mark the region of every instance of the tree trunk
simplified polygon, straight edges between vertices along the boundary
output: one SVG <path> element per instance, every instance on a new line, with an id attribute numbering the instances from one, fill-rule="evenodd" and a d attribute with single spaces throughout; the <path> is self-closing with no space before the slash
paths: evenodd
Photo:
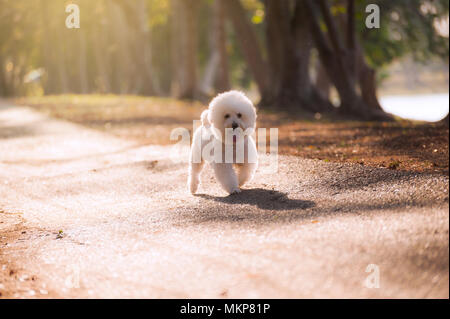
<path id="1" fill-rule="evenodd" d="M 106 34 L 106 30 L 100 23 L 94 30 L 93 39 L 92 43 L 93 47 L 95 63 L 97 71 L 98 81 L 100 92 L 107 93 L 111 93 L 112 91 L 111 82 L 110 84 L 111 73 L 109 68 L 110 62 L 110 53 L 106 49 L 107 45 Z"/>
<path id="2" fill-rule="evenodd" d="M 356 49 L 356 34 L 355 17 L 355 0 L 347 0 L 347 20 L 346 24 L 347 32 L 347 61 L 349 66 L 349 70 L 352 77 L 353 81 L 357 82 L 357 62 L 355 61 Z"/>
<path id="3" fill-rule="evenodd" d="M 222 92 L 230 90 L 231 86 L 229 76 L 229 64 L 226 44 L 227 46 L 227 39 L 225 25 L 225 14 L 223 0 L 214 0 L 212 8 L 212 25 L 208 27 L 211 30 L 208 34 L 210 51 L 209 58 L 203 73 L 203 76 L 200 87 L 202 93 L 207 96 L 213 95 L 217 92 Z"/>
<path id="4" fill-rule="evenodd" d="M 354 0 L 347 0 L 347 10 L 346 19 L 344 19 L 343 15 L 339 15 L 341 27 L 347 29 L 347 34 L 348 60 L 350 67 L 350 72 L 354 74 L 355 80 L 361 91 L 361 96 L 363 100 L 371 109 L 383 112 L 377 96 L 377 91 L 376 74 L 375 70 L 368 65 L 365 58 L 363 48 L 356 37 L 354 15 Z"/>
<path id="5" fill-rule="evenodd" d="M 200 85 L 200 89 L 201 93 L 207 96 L 215 94 L 214 93 L 215 80 L 217 77 L 217 71 L 219 67 L 218 65 L 219 59 L 219 53 L 214 50 L 213 49 L 209 57 L 207 64 L 203 73 L 203 77 Z"/>
<path id="6" fill-rule="evenodd" d="M 273 96 L 278 97 L 282 88 L 282 84 L 285 66 L 284 59 L 287 54 L 286 51 L 288 49 L 286 45 L 293 41 L 294 41 L 290 26 L 290 19 L 289 8 L 286 0 L 264 0 L 265 10 L 267 51 L 270 76 L 270 85 L 273 91 Z"/>
<path id="7" fill-rule="evenodd" d="M 131 42 L 129 37 L 130 31 L 122 7 L 115 2 L 113 2 L 108 8 L 110 12 L 110 18 L 115 22 L 112 30 L 115 42 L 120 44 L 117 49 L 113 57 L 114 69 L 114 89 L 116 93 L 123 94 L 131 94 L 136 93 L 136 75 L 138 72 L 135 68 L 131 56 L 130 50 Z"/>
<path id="8" fill-rule="evenodd" d="M 229 68 L 228 57 L 226 45 L 227 45 L 225 25 L 225 19 L 224 2 L 229 0 L 215 0 L 213 5 L 214 27 L 214 37 L 213 41 L 214 47 L 214 51 L 217 52 L 218 58 L 217 72 L 215 85 L 216 89 L 220 92 L 226 91 L 230 89 Z"/>
<path id="9" fill-rule="evenodd" d="M 362 48 L 360 44 L 356 44 L 356 61 L 357 65 L 356 67 L 359 85 L 361 90 L 362 99 L 367 103 L 370 108 L 374 110 L 382 111 L 382 108 L 380 104 L 378 99 L 377 92 L 376 71 L 368 65 L 365 59 Z"/>
<path id="10" fill-rule="evenodd" d="M 135 3 L 134 13 L 137 18 L 137 36 L 134 56 L 144 80 L 144 84 L 141 92 L 146 95 L 151 95 L 160 94 L 161 91 L 158 80 L 153 72 L 151 42 L 151 33 L 148 24 L 147 4 L 145 0 L 140 0 Z"/>
<path id="11" fill-rule="evenodd" d="M 57 48 L 56 60 L 59 79 L 60 87 L 60 91 L 57 93 L 69 93 L 69 81 L 68 74 L 66 66 L 66 44 L 65 40 L 62 35 L 62 30 L 55 30 L 57 41 Z"/>
<path id="12" fill-rule="evenodd" d="M 0 96 L 10 96 L 8 86 L 5 75 L 5 65 L 2 56 L 0 56 Z"/>
<path id="13" fill-rule="evenodd" d="M 227 16 L 232 22 L 235 30 L 236 36 L 241 48 L 243 54 L 255 82 L 259 90 L 261 97 L 260 105 L 268 104 L 272 99 L 272 93 L 267 70 L 268 70 L 267 64 L 263 58 L 256 35 L 246 15 L 246 13 L 239 0 L 227 0 L 223 2 Z"/>
<path id="14" fill-rule="evenodd" d="M 386 120 L 391 118 L 386 113 L 370 108 L 357 93 L 355 83 L 356 75 L 352 66 L 352 54 L 349 54 L 342 42 L 337 25 L 331 14 L 326 0 L 318 0 L 318 5 L 323 16 L 328 31 L 329 43 L 322 32 L 319 22 L 318 10 L 315 3 L 310 0 L 304 0 L 305 8 L 308 13 L 308 16 L 315 43 L 318 50 L 320 59 L 324 66 L 330 79 L 336 88 L 339 94 L 341 102 L 340 110 L 343 114 L 352 115 L 367 120 Z"/>
<path id="15" fill-rule="evenodd" d="M 313 112 L 332 111 L 333 109 L 331 103 L 321 97 L 317 90 L 312 84 L 309 72 L 310 55 L 312 47 L 310 33 L 308 25 L 305 21 L 304 11 L 300 2 L 297 2 L 292 17 L 290 11 L 289 2 L 285 0 L 266 0 L 268 49 L 270 65 L 272 84 L 277 105 L 282 108 L 302 108 Z"/>
<path id="16" fill-rule="evenodd" d="M 179 62 L 181 58 L 181 36 L 179 32 L 180 28 L 180 0 L 170 0 L 171 15 L 170 16 L 170 27 L 171 59 L 171 85 L 170 90 L 172 96 L 177 97 L 180 91 L 180 73 Z"/>
<path id="17" fill-rule="evenodd" d="M 173 80 L 177 82 L 171 86 L 174 88 L 173 93 L 177 98 L 186 99 L 194 99 L 198 95 L 197 86 L 197 34 L 198 28 L 197 24 L 198 8 L 199 3 L 195 1 L 175 0 L 171 0 L 172 10 L 172 53 L 173 69 L 174 75 Z"/>
<path id="18" fill-rule="evenodd" d="M 79 42 L 80 48 L 79 57 L 79 73 L 80 89 L 81 94 L 85 94 L 89 92 L 89 85 L 87 73 L 87 53 L 86 36 L 83 30 L 81 29 L 77 30 L 78 34 L 79 32 Z"/>
<path id="19" fill-rule="evenodd" d="M 294 41 L 297 45 L 293 48 L 297 59 L 299 60 L 298 79 L 298 86 L 297 88 L 301 105 L 305 109 L 315 112 L 334 112 L 335 109 L 329 100 L 328 97 L 324 98 L 320 95 L 319 91 L 315 85 L 313 85 L 310 74 L 310 60 L 313 41 L 310 28 L 307 19 L 306 12 L 301 2 L 297 0 L 295 8 L 294 17 L 291 23 L 294 29 Z M 290 68 L 286 64 L 285 68 Z"/>
<path id="20" fill-rule="evenodd" d="M 129 43 L 127 47 L 131 61 L 135 69 L 133 79 L 134 84 L 132 88 L 133 92 L 146 95 L 151 95 L 160 94 L 161 92 L 158 80 L 153 71 L 151 43 L 151 33 L 148 24 L 148 10 L 146 0 L 124 1 L 114 0 L 113 2 L 121 8 L 121 12 L 126 21 L 126 28 L 129 30 L 127 40 Z"/>
<path id="21" fill-rule="evenodd" d="M 359 72 L 358 70 L 359 81 L 362 97 L 365 102 L 369 105 L 369 107 L 375 110 L 382 110 L 381 106 L 378 99 L 377 94 L 376 74 L 375 70 L 366 65 L 360 65 Z"/>
<path id="22" fill-rule="evenodd" d="M 44 87 L 44 94 L 53 94 L 58 93 L 58 88 L 57 73 L 55 61 L 55 54 L 53 46 L 52 48 L 52 43 L 55 43 L 54 33 L 52 29 L 52 19 L 50 19 L 52 12 L 50 12 L 49 3 L 45 0 L 40 0 L 39 3 L 42 9 L 41 12 L 41 23 L 43 27 L 43 31 L 46 36 L 42 37 L 43 41 L 44 64 L 46 73 Z"/>
<path id="23" fill-rule="evenodd" d="M 322 63 L 318 60 L 315 67 L 316 69 L 316 79 L 315 84 L 319 93 L 324 99 L 329 100 L 330 96 L 331 83 L 328 77 L 327 72 L 325 68 Z"/>

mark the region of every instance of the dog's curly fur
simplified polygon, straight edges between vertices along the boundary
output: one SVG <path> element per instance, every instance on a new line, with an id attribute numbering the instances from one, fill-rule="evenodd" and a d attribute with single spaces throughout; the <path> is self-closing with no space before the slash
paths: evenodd
<path id="1" fill-rule="evenodd" d="M 230 194 L 239 193 L 240 187 L 252 179 L 257 167 L 257 152 L 255 143 L 251 135 L 254 131 L 256 123 L 256 110 L 251 101 L 242 92 L 234 91 L 231 91 L 220 94 L 214 98 L 209 105 L 208 109 L 203 112 L 201 116 L 202 125 L 195 131 L 190 154 L 188 188 L 193 195 L 197 190 L 200 182 L 200 174 L 206 160 L 210 163 L 215 173 L 216 178 L 224 190 Z M 227 147 L 233 149 L 233 155 L 232 159 L 225 160 Z M 243 155 L 240 161 L 237 150 L 240 146 L 244 145 L 241 149 Z M 232 141 L 228 138 L 227 132 L 234 135 Z M 209 158 L 214 157 L 216 160 L 209 160 L 205 158 L 205 151 Z M 220 147 L 211 148 L 211 145 L 219 145 Z M 221 154 L 213 154 L 219 150 Z"/>

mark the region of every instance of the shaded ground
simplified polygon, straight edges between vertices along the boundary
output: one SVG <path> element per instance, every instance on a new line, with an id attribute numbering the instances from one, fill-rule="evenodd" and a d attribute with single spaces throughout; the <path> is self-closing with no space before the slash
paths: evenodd
<path id="1" fill-rule="evenodd" d="M 282 153 L 335 162 L 347 162 L 376 167 L 384 167 L 408 171 L 437 173 L 449 175 L 449 157 L 448 148 L 449 142 L 448 129 L 436 124 L 416 124 L 408 122 L 396 123 L 328 123 L 300 124 L 296 122 L 282 126 L 280 148 Z"/>
<path id="2" fill-rule="evenodd" d="M 279 131 L 279 146 L 280 154 L 294 155 L 306 158 L 335 162 L 357 163 L 363 165 L 409 171 L 449 174 L 449 129 L 437 124 L 426 124 L 407 121 L 399 121 L 392 123 L 361 122 L 334 120 L 327 118 L 317 120 L 306 114 L 289 115 L 260 112 L 258 127 L 277 127 Z M 143 144 L 174 144 L 169 138 L 171 130 L 177 127 L 184 127 L 192 130 L 192 121 L 198 119 L 205 106 L 198 103 L 189 103 L 160 98 L 120 97 L 114 96 L 57 96 L 53 97 L 19 99 L 18 103 L 28 105 L 51 116 L 67 120 L 110 133 L 116 136 L 134 140 Z"/>
<path id="3" fill-rule="evenodd" d="M 351 298 L 449 298 L 449 252 L 448 175 L 395 170 L 345 163 L 332 163 L 293 156 L 280 156 L 278 173 L 269 172 L 263 164 L 254 179 L 240 195 L 227 197 L 214 180 L 210 169 L 205 170 L 199 196 L 192 196 L 186 191 L 187 164 L 173 162 L 167 157 L 172 151 L 171 146 L 143 145 L 138 139 L 126 139 L 71 123 L 47 118 L 29 109 L 4 105 L 0 109 L 0 203 L 0 288 L 3 297 L 24 298 L 70 297 L 219 298 Z M 367 266 L 376 264 L 380 271 L 380 288 L 366 288 Z"/>

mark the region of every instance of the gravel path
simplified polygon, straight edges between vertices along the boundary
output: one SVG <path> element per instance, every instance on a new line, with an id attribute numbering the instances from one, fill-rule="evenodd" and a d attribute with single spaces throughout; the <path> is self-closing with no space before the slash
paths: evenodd
<path id="1" fill-rule="evenodd" d="M 199 195 L 193 196 L 186 191 L 187 164 L 172 162 L 168 157 L 171 148 L 166 146 L 142 146 L 70 123 L 49 119 L 26 108 L 12 107 L 4 103 L 0 107 L 0 298 L 94 297 L 98 298 L 135 297 L 142 298 L 362 298 L 449 298 L 449 189 L 447 176 L 412 173 L 280 156 L 278 174 L 267 173 L 263 168 L 241 194 L 227 197 L 215 182 L 209 168 L 204 171 Z M 379 273 L 379 288 L 367 288 L 367 282 L 374 284 Z"/>

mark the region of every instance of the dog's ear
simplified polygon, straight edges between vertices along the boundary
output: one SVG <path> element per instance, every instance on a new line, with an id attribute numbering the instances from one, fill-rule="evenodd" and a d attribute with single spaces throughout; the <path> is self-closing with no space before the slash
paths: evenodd
<path id="1" fill-rule="evenodd" d="M 206 110 L 202 112 L 201 117 L 201 121 L 203 126 L 205 127 L 209 127 L 211 124 L 209 118 L 209 110 Z"/>
<path id="2" fill-rule="evenodd" d="M 214 124 L 214 120 L 212 111 L 210 110 L 208 110 L 207 117 L 207 119 L 210 125 L 213 125 Z"/>

